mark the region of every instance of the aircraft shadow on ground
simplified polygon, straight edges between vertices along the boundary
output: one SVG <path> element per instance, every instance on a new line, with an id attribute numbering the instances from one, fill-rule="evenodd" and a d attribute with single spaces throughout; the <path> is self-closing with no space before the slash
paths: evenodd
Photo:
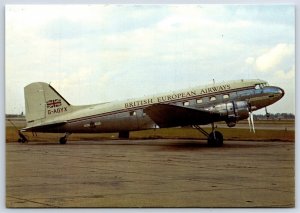
<path id="1" fill-rule="evenodd" d="M 146 140 L 141 142 L 140 141 L 130 140 L 125 141 L 123 140 L 108 141 L 102 140 L 104 141 L 70 141 L 66 144 L 60 144 L 57 142 L 31 142 L 19 145 L 23 145 L 46 146 L 58 146 L 62 147 L 67 146 L 67 147 L 87 145 L 86 146 L 92 145 L 95 146 L 149 146 L 153 147 L 155 146 L 160 148 L 158 149 L 168 150 L 172 150 L 176 151 L 181 150 L 187 150 L 210 149 L 226 149 L 230 148 L 230 149 L 234 148 L 236 149 L 243 148 L 264 147 L 272 145 L 268 143 L 264 143 L 249 141 L 250 142 L 243 141 L 243 143 L 239 142 L 239 141 L 227 143 L 225 141 L 222 147 L 210 147 L 205 141 L 201 140 L 197 141 L 198 140 L 184 140 L 182 141 L 174 140 L 174 143 L 171 139 L 166 142 L 161 141 L 159 142 L 155 141 L 150 141 Z"/>
<path id="2" fill-rule="evenodd" d="M 267 147 L 271 145 L 272 144 L 260 143 L 256 143 L 250 142 L 246 144 L 244 143 L 239 143 L 238 141 L 235 143 L 226 143 L 226 140 L 224 143 L 222 147 L 213 147 L 209 146 L 206 142 L 198 141 L 200 142 L 191 141 L 187 141 L 185 142 L 175 143 L 171 144 L 169 143 L 161 146 L 162 149 L 174 150 L 175 151 L 184 150 L 188 150 L 211 149 L 215 150 L 220 149 L 224 150 L 229 149 L 242 149 L 246 148 L 263 147 Z"/>

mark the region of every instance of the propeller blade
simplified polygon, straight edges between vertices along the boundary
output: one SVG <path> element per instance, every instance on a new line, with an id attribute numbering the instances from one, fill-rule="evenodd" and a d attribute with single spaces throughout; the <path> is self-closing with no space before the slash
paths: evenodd
<path id="1" fill-rule="evenodd" d="M 251 125 L 250 118 L 250 114 L 249 112 L 249 116 L 247 120 L 248 120 L 249 127 L 250 133 L 251 131 Z"/>
<path id="2" fill-rule="evenodd" d="M 254 121 L 253 117 L 253 113 L 251 111 L 250 115 L 250 119 L 253 130 L 254 134 L 255 132 Z"/>

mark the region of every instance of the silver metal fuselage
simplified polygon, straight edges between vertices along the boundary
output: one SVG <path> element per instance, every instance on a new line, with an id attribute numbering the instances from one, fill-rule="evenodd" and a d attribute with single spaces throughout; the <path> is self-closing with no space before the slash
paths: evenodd
<path id="1" fill-rule="evenodd" d="M 267 82 L 260 80 L 242 80 L 238 81 L 233 81 L 216 84 L 212 84 L 201 87 L 192 88 L 176 92 L 168 93 L 136 99 L 83 106 L 74 107 L 72 111 L 61 115 L 53 117 L 53 119 L 48 119 L 48 122 L 54 122 L 58 120 L 66 121 L 65 125 L 57 127 L 50 127 L 42 132 L 71 133 L 97 133 L 112 132 L 133 131 L 149 129 L 158 127 L 154 122 L 143 110 L 149 106 L 158 103 L 175 105 L 195 109 L 209 110 L 218 104 L 227 103 L 235 101 L 247 101 L 251 107 L 251 111 L 257 110 L 272 104 L 280 99 L 285 94 L 281 88 L 273 86 L 266 86 Z"/>

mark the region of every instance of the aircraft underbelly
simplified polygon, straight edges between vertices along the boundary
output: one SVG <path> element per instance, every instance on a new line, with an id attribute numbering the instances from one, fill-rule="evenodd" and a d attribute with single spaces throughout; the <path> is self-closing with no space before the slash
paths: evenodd
<path id="1" fill-rule="evenodd" d="M 90 119 L 87 119 L 82 121 L 70 122 L 66 124 L 64 130 L 65 132 L 78 133 L 100 133 L 109 132 L 130 131 L 153 128 L 155 127 L 155 123 L 147 116 L 140 117 L 134 116 L 121 117 L 115 116 L 110 116 L 108 117 L 102 117 Z"/>

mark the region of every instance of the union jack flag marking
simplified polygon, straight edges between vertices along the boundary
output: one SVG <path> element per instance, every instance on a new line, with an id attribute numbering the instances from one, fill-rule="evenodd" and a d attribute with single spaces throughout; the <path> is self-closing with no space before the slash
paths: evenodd
<path id="1" fill-rule="evenodd" d="M 52 108 L 61 106 L 61 99 L 55 99 L 53 100 L 48 100 L 47 103 L 47 108 Z"/>

